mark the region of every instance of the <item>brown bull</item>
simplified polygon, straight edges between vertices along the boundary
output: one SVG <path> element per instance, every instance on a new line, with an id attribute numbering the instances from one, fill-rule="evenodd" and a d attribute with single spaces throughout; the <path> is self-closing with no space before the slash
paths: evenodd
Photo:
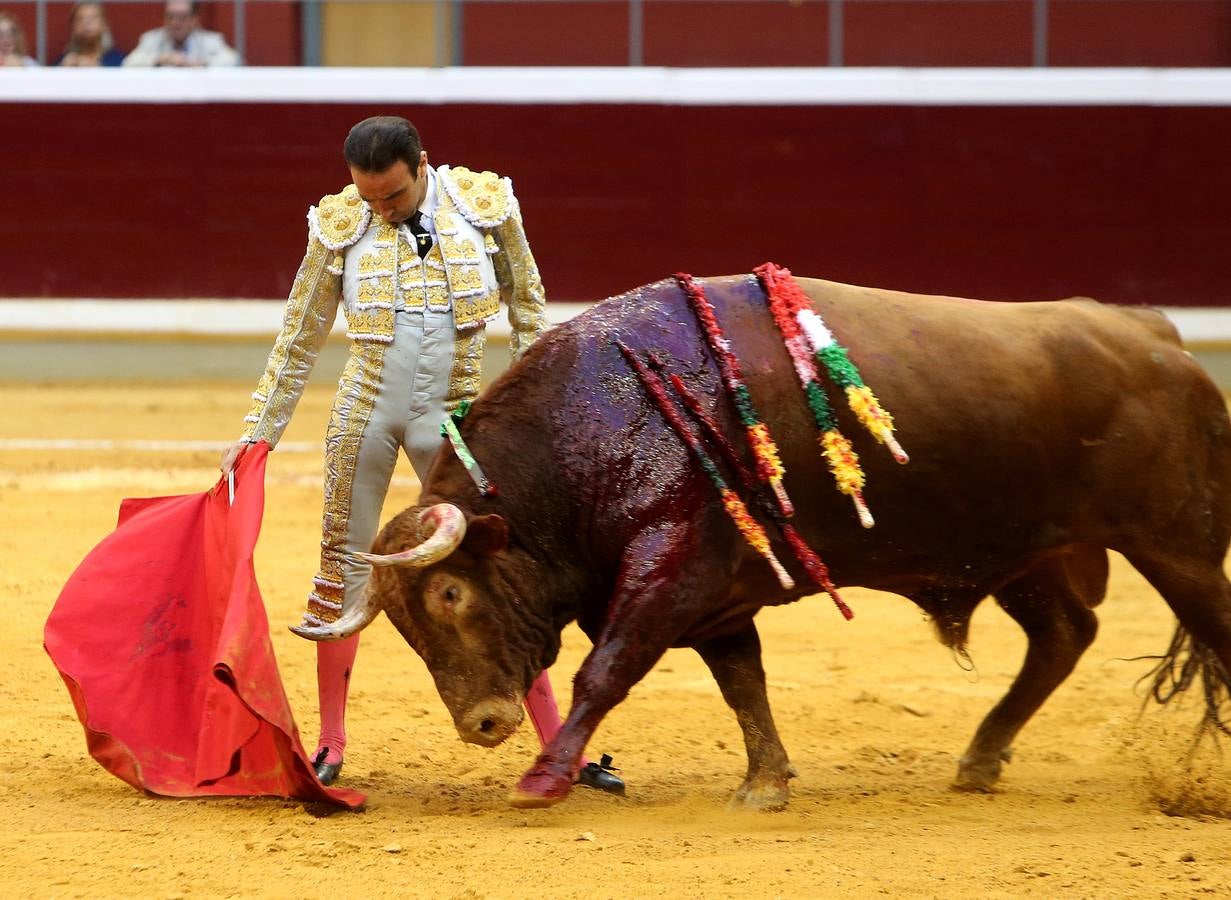
<path id="1" fill-rule="evenodd" d="M 990 789 L 1017 732 L 1071 671 L 1097 631 L 1094 614 L 1107 585 L 1107 548 L 1121 552 L 1161 594 L 1182 623 L 1155 693 L 1166 693 L 1172 665 L 1195 665 L 1207 674 L 1215 705 L 1231 667 L 1231 587 L 1221 570 L 1231 527 L 1231 430 L 1221 394 L 1180 345 L 1174 330 L 1160 314 L 1079 301 L 1009 304 L 915 295 L 799 278 L 807 295 L 890 412 L 912 461 L 901 467 L 845 413 L 838 422 L 862 454 L 875 529 L 865 530 L 827 472 L 798 382 L 755 278 L 729 277 L 702 280 L 759 409 L 781 448 L 796 529 L 826 559 L 835 582 L 900 593 L 933 618 L 943 643 L 961 651 L 976 604 L 991 594 L 1029 637 L 1026 659 L 1010 690 L 982 722 L 959 765 L 958 786 Z M 688 383 L 734 441 L 742 431 L 685 296 L 674 282 L 662 282 L 604 302 L 545 336 L 474 405 L 460 431 L 499 493 L 482 497 L 451 450 L 439 453 L 424 486 L 422 506 L 406 510 L 385 526 L 373 549 L 383 560 L 362 607 L 349 610 L 335 627 L 306 634 L 322 640 L 355 632 L 382 610 L 425 661 L 464 741 L 494 746 L 515 730 L 531 679 L 556 659 L 562 628 L 575 619 L 595 645 L 578 672 L 568 719 L 510 796 L 515 806 L 549 805 L 568 794 L 587 742 L 602 719 L 670 647 L 694 647 L 706 662 L 743 729 L 750 764 L 736 801 L 764 809 L 785 805 L 792 771 L 769 709 L 754 614 L 764 606 L 788 603 L 816 591 L 774 530 L 775 546 L 799 587 L 783 590 L 766 562 L 740 538 L 711 483 L 647 396 L 614 341 L 643 354 L 653 351 Z"/>

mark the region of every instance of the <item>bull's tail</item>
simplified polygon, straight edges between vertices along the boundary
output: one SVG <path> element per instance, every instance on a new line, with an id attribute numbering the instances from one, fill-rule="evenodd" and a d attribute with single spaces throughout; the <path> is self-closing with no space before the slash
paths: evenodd
<path id="1" fill-rule="evenodd" d="M 1194 638 L 1183 626 L 1177 625 L 1169 647 L 1161 656 L 1142 658 L 1157 660 L 1157 664 L 1137 682 L 1148 682 L 1148 690 L 1143 706 L 1153 700 L 1163 706 L 1178 695 L 1187 691 L 1195 682 L 1200 681 L 1205 707 L 1204 713 L 1198 729 L 1198 740 L 1207 734 L 1231 736 L 1231 727 L 1228 723 L 1228 708 L 1231 704 L 1231 680 L 1226 669 L 1211 649 Z"/>

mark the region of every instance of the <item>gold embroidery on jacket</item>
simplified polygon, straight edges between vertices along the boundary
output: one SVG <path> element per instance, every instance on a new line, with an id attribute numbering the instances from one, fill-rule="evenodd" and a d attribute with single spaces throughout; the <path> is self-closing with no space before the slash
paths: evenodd
<path id="1" fill-rule="evenodd" d="M 389 276 L 393 274 L 395 262 L 395 252 L 393 248 L 378 248 L 374 246 L 359 259 L 358 276 L 360 280 L 382 276 Z"/>
<path id="2" fill-rule="evenodd" d="M 371 244 L 358 259 L 356 295 L 352 306 L 346 310 L 348 337 L 355 341 L 392 342 L 394 325 L 394 286 L 398 265 L 397 229 L 382 221 L 376 226 L 377 231 Z"/>
<path id="3" fill-rule="evenodd" d="M 509 214 L 513 204 L 511 182 L 490 171 L 476 172 L 460 166 L 441 167 L 437 172 L 446 191 L 464 217 L 475 226 L 482 228 L 490 228 L 501 224 Z"/>
<path id="4" fill-rule="evenodd" d="M 339 193 L 322 197 L 317 206 L 309 211 L 309 222 L 313 233 L 327 249 L 337 251 L 354 244 L 366 231 L 371 219 L 371 211 L 360 196 L 357 188 L 351 183 Z"/>
<path id="5" fill-rule="evenodd" d="M 483 277 L 482 261 L 485 254 L 467 237 L 460 236 L 456 220 L 457 208 L 451 195 L 446 191 L 441 193 L 441 204 L 436 216 L 438 239 L 451 293 L 454 324 L 458 331 L 465 331 L 485 323 L 499 314 L 499 296 L 492 297 Z"/>
<path id="6" fill-rule="evenodd" d="M 486 328 L 475 328 L 465 332 L 458 331 L 455 337 L 454 354 L 445 406 L 446 411 L 452 412 L 464 401 L 473 400 L 478 394 L 481 383 L 481 370 L 486 338 Z"/>
<path id="7" fill-rule="evenodd" d="M 444 260 L 437 240 L 421 262 L 407 241 L 403 246 L 403 251 L 410 260 L 400 265 L 400 284 L 403 306 L 409 309 L 421 309 L 425 307 L 438 312 L 447 312 L 450 308 L 450 298 Z"/>
<path id="8" fill-rule="evenodd" d="M 517 203 L 514 199 L 511 215 L 494 231 L 501 251 L 492 257 L 501 293 L 507 307 L 511 329 L 510 348 L 512 357 L 515 362 L 547 327 L 545 312 L 545 293 L 536 263 L 530 249 Z"/>
<path id="9" fill-rule="evenodd" d="M 454 319 L 459 333 L 485 323 L 499 314 L 500 295 L 499 290 L 466 297 L 455 296 L 453 300 L 454 312 Z"/>
<path id="10" fill-rule="evenodd" d="M 450 282 L 454 295 L 459 297 L 472 295 L 479 292 L 486 293 L 480 268 L 476 266 L 457 265 L 450 267 Z"/>
<path id="11" fill-rule="evenodd" d="M 482 259 L 471 241 L 455 237 L 451 234 L 442 234 L 439 243 L 447 262 L 478 267 Z"/>
<path id="12" fill-rule="evenodd" d="M 356 308 L 360 310 L 370 307 L 381 307 L 392 308 L 393 282 L 393 277 L 379 277 L 361 281 L 358 286 L 356 300 Z"/>
<path id="13" fill-rule="evenodd" d="M 383 344 L 391 343 L 393 337 L 395 313 L 390 304 L 352 311 L 348 317 L 348 325 L 347 336 L 357 342 L 375 342 Z"/>

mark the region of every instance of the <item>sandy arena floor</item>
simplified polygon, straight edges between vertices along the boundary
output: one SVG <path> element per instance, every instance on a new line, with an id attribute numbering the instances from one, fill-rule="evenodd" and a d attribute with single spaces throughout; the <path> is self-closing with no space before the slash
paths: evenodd
<path id="1" fill-rule="evenodd" d="M 502 747 L 485 750 L 460 743 L 420 661 L 382 618 L 367 632 L 356 669 L 345 782 L 370 794 L 367 811 L 315 818 L 296 803 L 273 800 L 173 800 L 143 796 L 103 771 L 90 757 L 67 694 L 41 646 L 42 624 L 71 569 L 112 527 L 120 498 L 204 490 L 216 478 L 216 450 L 14 449 L 13 439 L 230 440 L 246 407 L 246 389 L 238 386 L 8 386 L 0 446 L 0 568 L 8 625 L 0 633 L 0 800 L 7 812 L 0 836 L 0 894 L 7 897 L 402 896 L 442 898 L 645 897 L 989 896 L 1166 897 L 1231 893 L 1231 765 L 1203 759 L 1187 773 L 1182 760 L 1198 707 L 1139 715 L 1134 682 L 1149 666 L 1126 658 L 1163 650 L 1174 623 L 1162 600 L 1118 558 L 1099 638 L 1076 672 L 1022 733 L 997 795 L 967 795 L 948 790 L 959 756 L 981 717 L 1006 690 L 1024 651 L 1019 629 L 989 602 L 976 614 L 971 649 L 978 675 L 961 670 L 911 603 L 894 596 L 848 590 L 857 617 L 848 625 L 823 598 L 764 612 L 759 619 L 778 722 L 799 774 L 789 810 L 776 814 L 732 813 L 724 807 L 746 766 L 738 727 L 695 653 L 674 650 L 604 723 L 592 749 L 613 753 L 630 786 L 625 800 L 578 789 L 563 805 L 543 811 L 512 811 L 503 798 L 536 749 L 529 726 Z M 309 743 L 316 733 L 312 647 L 282 627 L 297 620 L 315 561 L 320 500 L 319 451 L 296 452 L 288 445 L 269 460 L 266 519 L 256 561 L 287 690 Z M 330 396 L 328 384 L 310 391 L 286 440 L 319 442 Z M 563 700 L 588 643 L 571 629 L 554 679 Z M 397 475 L 386 515 L 414 501 L 418 487 L 407 465 Z"/>

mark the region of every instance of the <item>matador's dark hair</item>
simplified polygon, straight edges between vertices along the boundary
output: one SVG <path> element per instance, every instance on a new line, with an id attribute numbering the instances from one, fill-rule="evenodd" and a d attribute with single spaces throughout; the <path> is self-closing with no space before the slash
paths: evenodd
<path id="1" fill-rule="evenodd" d="M 383 172 L 400 160 L 406 163 L 413 177 L 417 174 L 422 146 L 418 131 L 407 119 L 394 116 L 376 116 L 361 121 L 350 130 L 344 145 L 344 156 L 348 165 L 365 172 Z"/>

